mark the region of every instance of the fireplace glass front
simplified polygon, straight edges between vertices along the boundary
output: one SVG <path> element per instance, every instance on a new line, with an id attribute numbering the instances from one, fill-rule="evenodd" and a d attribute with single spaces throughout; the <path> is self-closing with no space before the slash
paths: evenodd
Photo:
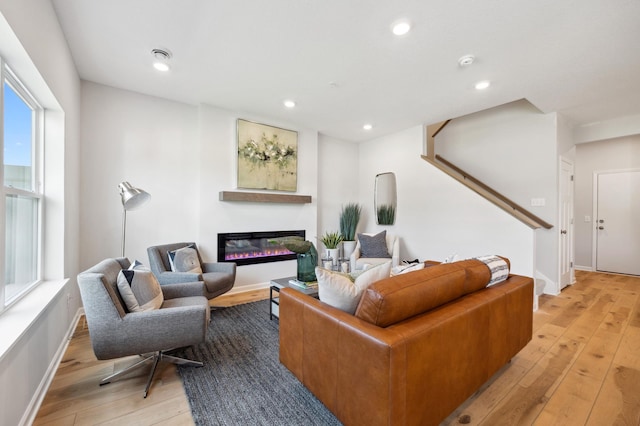
<path id="1" fill-rule="evenodd" d="M 296 253 L 291 252 L 282 245 L 274 243 L 273 240 L 278 238 L 290 236 L 297 236 L 305 238 L 305 230 L 294 230 L 292 231 L 277 231 L 255 232 L 233 233 L 218 233 L 218 262 L 234 262 L 239 266 L 253 264 L 273 262 L 296 259 Z"/>

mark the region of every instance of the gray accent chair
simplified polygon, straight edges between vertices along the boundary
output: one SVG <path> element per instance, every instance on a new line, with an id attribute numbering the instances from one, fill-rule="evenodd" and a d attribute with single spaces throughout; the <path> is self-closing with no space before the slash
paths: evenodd
<path id="1" fill-rule="evenodd" d="M 236 264 L 232 262 L 206 263 L 202 261 L 199 251 L 194 242 L 181 242 L 177 243 L 152 246 L 147 249 L 150 267 L 156 277 L 161 285 L 172 284 L 183 282 L 200 281 L 204 281 L 204 296 L 208 299 L 212 299 L 227 292 L 233 288 L 235 282 L 236 272 Z M 185 247 L 193 244 L 196 249 L 203 272 L 202 274 L 182 272 L 172 272 L 169 261 L 168 252 Z"/>
<path id="2" fill-rule="evenodd" d="M 143 395 L 146 399 L 159 360 L 182 365 L 202 366 L 201 362 L 194 361 L 169 355 L 167 351 L 200 343 L 205 341 L 210 315 L 208 300 L 202 296 L 202 282 L 186 283 L 162 286 L 164 301 L 159 309 L 142 312 L 129 312 L 118 291 L 117 278 L 120 270 L 128 268 L 131 262 L 125 258 L 104 260 L 78 275 L 77 279 L 83 304 L 92 346 L 97 359 L 104 360 L 134 355 L 140 355 L 142 359 L 125 369 L 103 379 L 99 385 L 104 385 L 150 362 L 153 363 Z"/>

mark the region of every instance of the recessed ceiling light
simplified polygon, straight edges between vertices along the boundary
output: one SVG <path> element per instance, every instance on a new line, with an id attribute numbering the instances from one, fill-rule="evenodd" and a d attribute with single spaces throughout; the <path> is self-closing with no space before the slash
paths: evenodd
<path id="1" fill-rule="evenodd" d="M 168 62 L 171 57 L 171 53 L 165 49 L 153 49 L 151 52 L 155 59 L 153 65 L 155 69 L 164 72 L 168 71 L 170 68 Z"/>
<path id="2" fill-rule="evenodd" d="M 475 84 L 475 88 L 478 90 L 482 90 L 486 89 L 490 86 L 490 82 L 488 81 L 481 81 Z"/>
<path id="3" fill-rule="evenodd" d="M 283 102 L 285 107 L 290 108 L 294 108 L 296 105 L 296 103 L 292 100 L 286 100 Z"/>
<path id="4" fill-rule="evenodd" d="M 401 20 L 394 22 L 392 25 L 392 31 L 394 35 L 401 36 L 406 34 L 410 31 L 411 27 L 411 26 L 409 22 L 405 20 Z"/>
<path id="5" fill-rule="evenodd" d="M 156 70 L 164 72 L 169 71 L 170 69 L 169 65 L 163 62 L 155 62 L 153 65 Z"/>
<path id="6" fill-rule="evenodd" d="M 463 56 L 458 60 L 459 66 L 464 67 L 471 65 L 474 62 L 475 58 L 473 55 L 466 55 L 464 56 Z"/>
<path id="7" fill-rule="evenodd" d="M 368 123 L 366 124 L 364 124 L 363 127 L 364 130 L 371 130 L 373 127 L 373 125 Z"/>

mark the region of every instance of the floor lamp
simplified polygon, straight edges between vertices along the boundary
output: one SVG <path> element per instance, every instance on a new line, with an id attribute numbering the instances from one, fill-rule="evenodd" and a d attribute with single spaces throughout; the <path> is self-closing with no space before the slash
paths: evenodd
<path id="1" fill-rule="evenodd" d="M 126 227 L 126 215 L 128 210 L 134 210 L 150 199 L 150 194 L 141 189 L 133 187 L 130 183 L 125 181 L 120 183 L 118 187 L 121 197 L 123 208 L 122 238 L 122 257 L 126 256 L 125 255 Z"/>

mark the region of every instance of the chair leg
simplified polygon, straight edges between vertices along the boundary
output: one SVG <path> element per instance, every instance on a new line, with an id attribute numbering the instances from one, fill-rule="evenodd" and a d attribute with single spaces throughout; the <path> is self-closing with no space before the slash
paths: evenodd
<path id="1" fill-rule="evenodd" d="M 121 370 L 102 379 L 99 385 L 102 386 L 111 383 L 112 379 L 115 379 L 121 376 L 125 375 L 134 370 L 143 366 L 146 362 L 155 358 L 155 354 L 144 357 L 142 360 L 141 360 L 122 370 Z"/>
<path id="2" fill-rule="evenodd" d="M 168 362 L 179 365 L 182 365 L 196 367 L 202 367 L 203 363 L 199 361 L 195 361 L 166 354 L 167 353 L 162 353 L 161 355 L 161 359 Z"/>
<path id="3" fill-rule="evenodd" d="M 160 351 L 155 354 L 154 355 L 154 362 L 151 370 L 149 374 L 148 378 L 143 395 L 144 398 L 146 398 L 148 394 L 149 389 L 158 364 L 161 358 L 162 358 L 162 354 Z"/>
<path id="4" fill-rule="evenodd" d="M 160 361 L 164 361 L 175 364 L 196 367 L 203 367 L 203 362 L 195 361 L 166 354 L 165 352 L 161 351 L 154 352 L 156 353 L 142 355 L 143 359 L 128 367 L 103 379 L 100 383 L 100 386 L 110 383 L 112 380 L 124 375 L 144 365 L 149 361 L 154 361 L 150 372 L 148 376 L 147 382 L 144 390 L 143 397 L 146 398 L 148 394 L 154 376 L 158 365 Z"/>

